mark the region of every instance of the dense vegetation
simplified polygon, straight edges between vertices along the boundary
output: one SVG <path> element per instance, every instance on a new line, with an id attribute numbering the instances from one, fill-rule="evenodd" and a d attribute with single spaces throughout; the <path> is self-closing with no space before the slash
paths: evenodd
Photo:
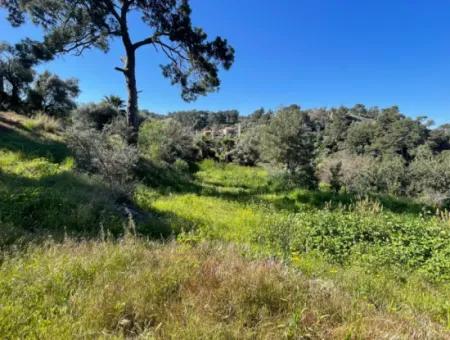
<path id="1" fill-rule="evenodd" d="M 410 118 L 397 107 L 368 108 L 360 104 L 350 107 L 303 109 L 296 104 L 273 111 L 260 109 L 245 117 L 236 110 L 170 112 L 167 116 L 138 109 L 136 74 L 136 51 L 150 44 L 166 56 L 170 63 L 162 67 L 163 75 L 181 87 L 182 98 L 188 101 L 219 88 L 219 67 L 229 69 L 234 61 L 234 50 L 224 38 L 209 39 L 204 31 L 192 25 L 189 0 L 121 1 L 0 0 L 0 7 L 8 10 L 10 22 L 17 27 L 29 19 L 43 28 L 43 42 L 25 39 L 15 44 L 0 44 L 0 136 L 0 338 L 222 338 L 321 338 L 387 338 L 450 339 L 450 142 L 450 124 L 437 127 L 424 117 Z M 128 101 L 111 94 L 99 102 L 79 105 L 75 101 L 80 92 L 77 79 L 63 79 L 47 71 L 38 74 L 36 68 L 59 54 L 96 48 L 107 51 L 112 39 L 119 37 L 125 49 L 124 66 L 115 68 L 126 77 Z M 127 20 L 130 13 L 138 14 L 150 32 L 145 40 L 132 42 Z"/>
<path id="2" fill-rule="evenodd" d="M 272 166 L 247 167 L 208 160 L 193 165 L 153 160 L 152 153 L 143 153 L 135 167 L 134 193 L 124 193 L 121 183 L 112 185 L 95 171 L 77 170 L 72 153 L 65 145 L 61 125 L 47 118 L 30 119 L 11 114 L 1 114 L 0 154 L 2 257 L 0 287 L 0 334 L 5 337 L 134 336 L 165 338 L 185 336 L 204 337 L 294 337 L 301 334 L 315 338 L 386 337 L 446 338 L 450 308 L 449 225 L 447 213 L 409 200 L 373 194 L 363 199 L 346 192 L 335 192 L 325 186 L 320 189 L 292 188 L 291 178 L 287 181 L 283 171 Z M 145 241 L 145 237 L 175 238 L 178 242 L 160 245 Z"/>

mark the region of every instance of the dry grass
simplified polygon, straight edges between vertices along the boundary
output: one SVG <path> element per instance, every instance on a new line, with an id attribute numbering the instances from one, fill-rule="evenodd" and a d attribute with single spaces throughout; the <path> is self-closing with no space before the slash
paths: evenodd
<path id="1" fill-rule="evenodd" d="M 40 131 L 44 131 L 48 133 L 57 133 L 62 131 L 63 127 L 62 122 L 58 119 L 50 116 L 43 113 L 39 113 L 34 116 L 30 122 L 32 122 L 31 127 L 34 130 Z"/>
<path id="2" fill-rule="evenodd" d="M 44 247 L 32 247 L 25 253 L 5 257 L 0 268 L 0 338 L 121 338 L 130 337 L 166 339 L 233 339 L 328 338 L 445 339 L 450 335 L 420 315 L 410 319 L 402 319 L 394 314 L 381 314 L 368 304 L 354 301 L 337 289 L 332 281 L 312 280 L 273 260 L 250 260 L 241 255 L 241 249 L 232 246 L 201 244 L 195 247 L 173 243 L 165 245 L 144 242 L 129 237 L 121 242 L 81 242 L 66 241 L 62 246 L 50 243 Z"/>

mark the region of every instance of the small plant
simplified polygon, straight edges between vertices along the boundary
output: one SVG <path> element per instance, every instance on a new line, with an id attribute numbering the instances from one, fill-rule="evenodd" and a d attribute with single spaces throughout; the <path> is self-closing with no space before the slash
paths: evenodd
<path id="1" fill-rule="evenodd" d="M 339 193 L 342 187 L 342 161 L 341 163 L 340 161 L 330 167 L 330 187 L 333 192 L 338 193 Z"/>

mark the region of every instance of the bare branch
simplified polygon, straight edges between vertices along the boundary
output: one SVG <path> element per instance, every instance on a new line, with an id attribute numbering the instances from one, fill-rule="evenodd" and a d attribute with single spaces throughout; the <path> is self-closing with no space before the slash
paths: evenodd
<path id="1" fill-rule="evenodd" d="M 115 67 L 115 70 L 121 72 L 125 74 L 127 71 L 128 70 L 119 67 Z"/>

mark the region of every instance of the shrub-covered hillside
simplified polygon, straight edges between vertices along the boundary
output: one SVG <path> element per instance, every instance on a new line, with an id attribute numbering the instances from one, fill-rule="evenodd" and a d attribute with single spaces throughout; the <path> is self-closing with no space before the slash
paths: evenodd
<path id="1" fill-rule="evenodd" d="M 450 309 L 449 220 L 447 213 L 409 200 L 373 194 L 362 199 L 349 193 L 336 193 L 326 186 L 320 190 L 301 189 L 273 167 L 246 167 L 207 160 L 191 165 L 178 162 L 171 166 L 146 161 L 145 153 L 137 165 L 132 195 L 124 195 L 122 186 L 74 166 L 74 154 L 66 146 L 66 133 L 58 121 L 39 117 L 31 119 L 3 112 L 0 116 L 0 236 L 2 252 L 0 266 L 0 336 L 6 338 L 77 338 L 81 337 L 204 338 L 411 338 L 443 339 L 450 337 L 448 318 Z"/>

